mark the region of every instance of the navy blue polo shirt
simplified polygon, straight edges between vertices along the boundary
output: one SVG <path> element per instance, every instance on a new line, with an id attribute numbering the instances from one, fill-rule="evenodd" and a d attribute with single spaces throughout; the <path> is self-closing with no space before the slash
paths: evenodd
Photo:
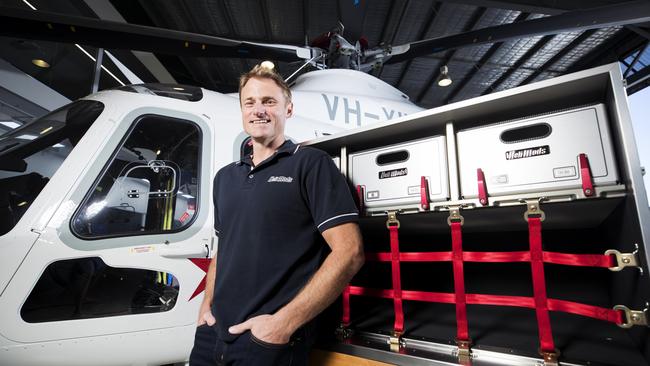
<path id="1" fill-rule="evenodd" d="M 321 236 L 322 232 L 337 225 L 358 220 L 358 213 L 346 181 L 329 156 L 320 150 L 308 147 L 300 147 L 287 140 L 272 156 L 253 168 L 250 156 L 222 168 L 214 179 L 215 228 L 219 237 L 216 264 L 216 276 L 213 306 L 221 340 L 231 341 L 237 338 L 228 332 L 229 327 L 259 314 L 272 314 L 295 297 L 320 266 L 325 246 Z"/>

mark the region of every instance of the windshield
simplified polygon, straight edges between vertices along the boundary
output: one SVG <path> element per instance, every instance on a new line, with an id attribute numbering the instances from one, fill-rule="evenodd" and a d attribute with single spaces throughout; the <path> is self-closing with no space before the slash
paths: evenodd
<path id="1" fill-rule="evenodd" d="M 70 104 L 4 134 L 0 136 L 0 235 L 3 235 L 12 229 L 88 129 L 104 109 L 104 105 L 98 101 L 82 100 Z"/>

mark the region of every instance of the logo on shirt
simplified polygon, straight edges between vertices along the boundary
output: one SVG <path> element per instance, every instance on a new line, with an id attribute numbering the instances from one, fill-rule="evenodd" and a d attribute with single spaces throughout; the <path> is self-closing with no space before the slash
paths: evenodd
<path id="1" fill-rule="evenodd" d="M 293 181 L 293 177 L 279 176 L 271 176 L 268 180 L 267 182 L 273 182 L 286 183 L 290 183 Z"/>

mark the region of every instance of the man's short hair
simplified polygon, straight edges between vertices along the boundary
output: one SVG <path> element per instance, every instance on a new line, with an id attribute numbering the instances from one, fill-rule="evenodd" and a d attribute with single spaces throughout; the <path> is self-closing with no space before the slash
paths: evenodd
<path id="1" fill-rule="evenodd" d="M 276 72 L 274 68 L 269 68 L 261 66 L 261 64 L 257 64 L 254 68 L 240 76 L 239 85 L 239 92 L 240 104 L 241 102 L 241 92 L 243 88 L 251 78 L 270 79 L 274 81 L 278 87 L 280 87 L 285 98 L 287 102 L 291 102 L 291 92 L 289 87 L 282 77 Z"/>

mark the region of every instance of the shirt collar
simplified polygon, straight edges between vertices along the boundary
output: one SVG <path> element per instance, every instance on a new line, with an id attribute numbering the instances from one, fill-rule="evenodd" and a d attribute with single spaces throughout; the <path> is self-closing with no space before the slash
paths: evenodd
<path id="1" fill-rule="evenodd" d="M 294 143 L 290 140 L 286 139 L 282 144 L 271 157 L 266 160 L 270 161 L 273 160 L 276 156 L 281 155 L 287 154 L 292 155 L 298 150 L 299 146 Z M 244 164 L 248 165 L 252 167 L 253 165 L 252 160 L 250 155 L 245 155 L 238 163 L 238 165 Z"/>

